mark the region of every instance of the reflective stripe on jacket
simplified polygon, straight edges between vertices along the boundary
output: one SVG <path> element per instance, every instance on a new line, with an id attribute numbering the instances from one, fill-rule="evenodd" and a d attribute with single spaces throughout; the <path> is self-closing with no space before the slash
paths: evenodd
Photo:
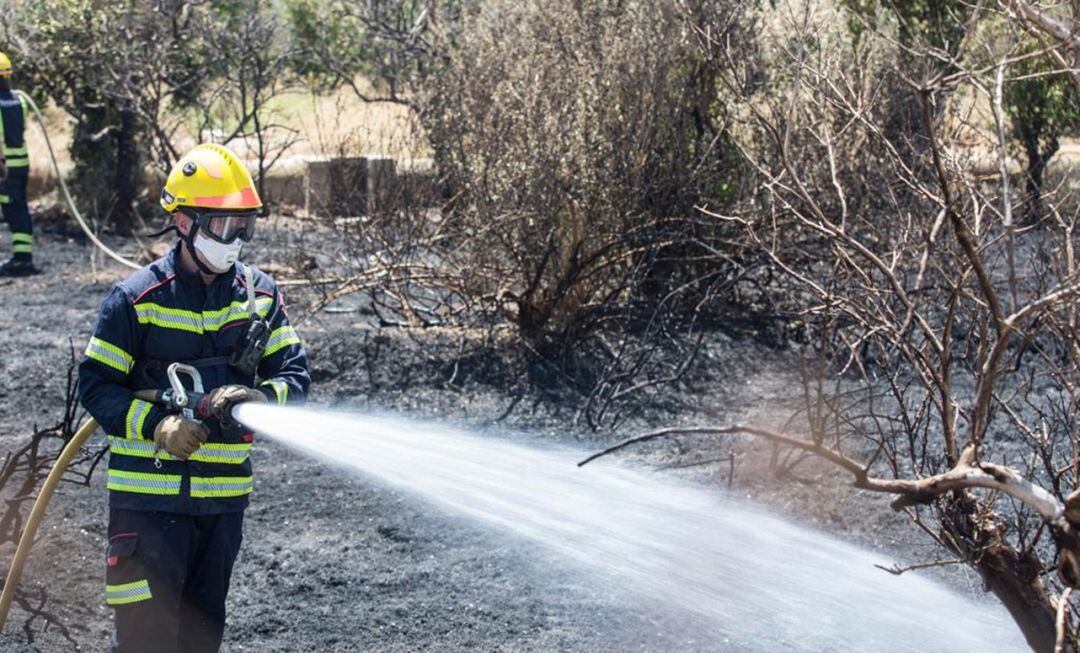
<path id="1" fill-rule="evenodd" d="M 257 312 L 269 320 L 271 335 L 255 379 L 245 378 L 224 361 L 247 331 L 249 306 L 243 274 L 236 274 L 236 266 L 206 286 L 199 275 L 183 271 L 177 263 L 179 244 L 167 255 L 112 287 L 103 300 L 96 326 L 79 369 L 81 402 L 107 433 L 110 446 L 108 485 L 112 507 L 193 514 L 212 514 L 244 509 L 253 487 L 249 435 L 239 429 L 228 433 L 213 419 L 205 420 L 210 432 L 208 442 L 186 461 L 177 460 L 163 452 L 155 452 L 152 432 L 167 413 L 162 407 L 134 398 L 134 390 L 166 388 L 165 368 L 171 361 L 197 364 L 206 391 L 228 384 L 255 385 L 273 402 L 303 401 L 309 385 L 306 354 L 286 312 L 273 279 L 253 268 Z"/>
<path id="2" fill-rule="evenodd" d="M 25 126 L 27 114 L 27 105 L 25 99 L 9 90 L 0 92 L 0 130 L 3 136 L 3 152 L 6 165 L 9 169 L 18 168 L 29 168 L 29 157 L 25 140 Z"/>

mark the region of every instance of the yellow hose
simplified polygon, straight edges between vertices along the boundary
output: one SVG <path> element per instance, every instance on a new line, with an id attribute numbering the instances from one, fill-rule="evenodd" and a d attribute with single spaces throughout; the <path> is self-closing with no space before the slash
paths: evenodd
<path id="1" fill-rule="evenodd" d="M 89 239 L 108 256 L 121 264 L 133 269 L 139 269 L 143 267 L 125 258 L 104 244 L 92 231 L 75 205 L 59 167 L 48 133 L 45 121 L 38 107 L 31 97 L 21 91 L 14 92 L 25 100 L 31 108 L 40 124 L 61 191 L 67 205 L 73 216 Z M 0 627 L 2 625 L 4 613 L 0 613 Z"/>
<path id="2" fill-rule="evenodd" d="M 0 597 L 0 633 L 6 623 L 17 585 L 21 577 L 24 565 L 33 543 L 39 523 L 56 488 L 74 456 L 99 425 L 91 417 L 78 430 L 62 451 L 46 479 L 40 493 L 34 503 L 19 542 Z"/>

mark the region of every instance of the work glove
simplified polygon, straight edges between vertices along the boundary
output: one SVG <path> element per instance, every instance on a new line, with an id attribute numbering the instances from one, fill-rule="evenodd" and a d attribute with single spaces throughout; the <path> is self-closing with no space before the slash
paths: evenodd
<path id="1" fill-rule="evenodd" d="M 223 422 L 228 422 L 232 419 L 229 412 L 234 405 L 247 401 L 266 402 L 266 396 L 260 391 L 240 385 L 227 385 L 215 389 L 208 394 L 209 414 Z"/>
<path id="2" fill-rule="evenodd" d="M 170 414 L 160 421 L 154 431 L 154 442 L 157 450 L 164 450 L 173 457 L 184 461 L 201 446 L 207 439 L 209 432 L 207 428 L 199 422 L 187 419 L 175 414 Z"/>

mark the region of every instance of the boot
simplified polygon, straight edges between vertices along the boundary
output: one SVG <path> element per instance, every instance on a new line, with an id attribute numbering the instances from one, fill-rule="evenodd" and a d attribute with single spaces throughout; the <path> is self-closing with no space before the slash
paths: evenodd
<path id="1" fill-rule="evenodd" d="M 17 255 L 0 265 L 0 277 L 24 277 L 38 273 L 37 268 L 33 265 L 32 258 Z"/>

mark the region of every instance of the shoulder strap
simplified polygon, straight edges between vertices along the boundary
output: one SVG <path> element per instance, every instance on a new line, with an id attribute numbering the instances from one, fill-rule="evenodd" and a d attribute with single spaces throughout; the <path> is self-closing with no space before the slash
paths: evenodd
<path id="1" fill-rule="evenodd" d="M 244 264 L 242 267 L 244 275 L 246 290 L 248 299 L 249 319 L 258 319 L 257 307 L 253 275 L 250 268 Z"/>
<path id="2" fill-rule="evenodd" d="M 254 280 L 253 275 L 249 267 L 238 262 L 242 269 L 244 274 L 246 290 L 247 291 L 249 319 L 261 319 L 258 315 Z M 268 313 L 265 319 L 266 322 L 272 322 L 277 313 L 280 309 L 280 302 L 276 302 L 273 306 L 273 311 Z"/>

